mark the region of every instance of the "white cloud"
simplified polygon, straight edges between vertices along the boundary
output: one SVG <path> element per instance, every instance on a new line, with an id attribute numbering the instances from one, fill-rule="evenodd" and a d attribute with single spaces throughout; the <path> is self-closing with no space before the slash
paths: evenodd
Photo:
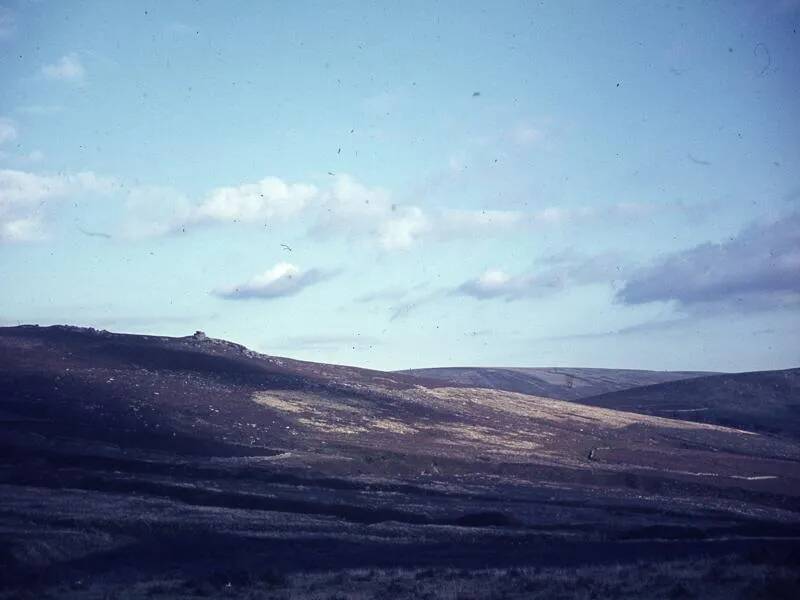
<path id="1" fill-rule="evenodd" d="M 425 240 L 443 240 L 481 236 L 502 235 L 516 229 L 570 225 L 593 219 L 620 219 L 640 217 L 652 213 L 653 204 L 622 203 L 600 208 L 578 207 L 548 207 L 537 211 L 427 208 L 411 203 L 398 204 L 387 189 L 365 185 L 346 173 L 331 178 L 325 187 L 306 183 L 289 183 L 277 177 L 267 177 L 257 182 L 217 188 L 194 206 L 176 190 L 172 192 L 178 204 L 167 217 L 161 212 L 148 227 L 146 214 L 132 215 L 139 220 L 134 228 L 142 235 L 165 235 L 189 225 L 208 225 L 216 223 L 249 223 L 266 224 L 274 221 L 287 222 L 300 219 L 307 223 L 309 234 L 316 237 L 340 236 L 351 239 L 365 240 L 387 251 L 406 250 Z M 167 207 L 171 203 L 166 200 L 162 204 Z"/>
<path id="2" fill-rule="evenodd" d="M 364 186 L 354 178 L 342 173 L 334 178 L 329 188 L 321 193 L 317 206 L 317 223 L 314 229 L 316 233 L 338 232 L 350 235 L 374 231 L 377 223 L 387 218 L 396 207 L 392 205 L 390 194 L 381 188 Z"/>
<path id="3" fill-rule="evenodd" d="M 571 251 L 566 251 L 559 254 L 545 257 L 537 261 L 534 269 L 515 275 L 510 274 L 500 269 L 489 269 L 476 278 L 466 281 L 456 288 L 452 293 L 470 296 L 480 300 L 486 300 L 498 298 L 508 301 L 549 295 L 572 286 L 599 284 L 614 284 L 625 276 L 631 269 L 630 264 L 619 255 L 607 253 L 590 256 Z"/>
<path id="4" fill-rule="evenodd" d="M 130 190 L 126 199 L 125 206 L 127 215 L 122 230 L 123 238 L 136 239 L 161 236 L 173 233 L 181 229 L 192 217 L 192 207 L 187 197 L 176 189 L 163 186 L 140 186 Z"/>
<path id="5" fill-rule="evenodd" d="M 334 273 L 323 271 L 318 269 L 302 270 L 291 263 L 281 262 L 262 273 L 251 278 L 245 282 L 216 289 L 212 292 L 221 298 L 238 300 L 243 299 L 273 299 L 297 294 L 305 288 L 331 277 Z"/>
<path id="6" fill-rule="evenodd" d="M 132 189 L 126 202 L 127 216 L 123 229 L 126 237 L 137 238 L 167 235 L 182 230 L 191 225 L 204 225 L 228 223 L 265 223 L 275 220 L 284 221 L 302 213 L 319 194 L 314 185 L 287 183 L 276 177 L 267 177 L 255 183 L 215 188 L 197 204 L 193 204 L 181 191 L 172 188 L 157 186 L 145 186 Z"/>
<path id="7" fill-rule="evenodd" d="M 9 242 L 31 241 L 45 238 L 43 221 L 47 210 L 47 202 L 80 193 L 107 193 L 113 188 L 113 180 L 97 176 L 92 172 L 84 172 L 71 174 L 43 175 L 18 170 L 2 169 L 0 173 L 0 233 L 0 241 Z"/>
<path id="8" fill-rule="evenodd" d="M 577 224 L 584 221 L 591 220 L 617 221 L 628 219 L 642 218 L 663 210 L 674 209 L 677 205 L 668 204 L 660 205 L 644 202 L 620 202 L 609 205 L 590 207 L 586 206 L 568 207 L 561 207 L 551 206 L 529 214 L 532 223 L 547 225 L 564 225 Z"/>
<path id="9" fill-rule="evenodd" d="M 348 175 L 337 175 L 330 188 L 320 192 L 319 200 L 309 204 L 309 208 L 317 208 L 317 223 L 312 232 L 319 234 L 337 233 L 352 237 L 359 236 L 372 238 L 383 249 L 391 251 L 407 249 L 426 239 L 442 240 L 462 237 L 500 235 L 512 230 L 532 227 L 569 225 L 592 219 L 633 218 L 653 213 L 653 205 L 642 203 L 619 203 L 601 208 L 579 207 L 549 207 L 536 211 L 469 209 L 426 209 L 416 205 L 395 203 L 387 190 L 375 187 L 367 187 Z"/>
<path id="10" fill-rule="evenodd" d="M 70 193 L 83 191 L 101 193 L 110 191 L 114 184 L 114 180 L 109 178 L 101 177 L 92 172 L 82 172 L 69 174 L 43 175 L 18 170 L 2 169 L 0 173 L 0 209 L 10 204 L 32 204 L 44 199 L 62 196 Z"/>
<path id="11" fill-rule="evenodd" d="M 216 188 L 193 212 L 192 219 L 197 221 L 242 222 L 263 222 L 275 219 L 286 219 L 303 211 L 311 200 L 318 196 L 318 191 L 315 186 L 307 184 L 289 184 L 276 177 L 267 177 L 254 184 L 245 184 L 238 186 Z"/>
<path id="12" fill-rule="evenodd" d="M 46 238 L 43 228 L 41 218 L 36 215 L 20 218 L 4 219 L 0 214 L 0 242 L 7 242 L 9 243 L 37 241 Z"/>
<path id="13" fill-rule="evenodd" d="M 18 134 L 16 127 L 13 121 L 7 118 L 0 118 L 0 144 L 1 144 L 13 141 L 17 138 Z"/>
<path id="14" fill-rule="evenodd" d="M 482 300 L 496 298 L 503 298 L 507 300 L 511 300 L 541 294 L 541 283 L 535 276 L 526 274 L 516 275 L 511 275 L 501 269 L 489 269 L 476 278 L 465 282 L 456 289 L 456 293 L 470 296 Z"/>
<path id="15" fill-rule="evenodd" d="M 395 209 L 395 214 L 384 220 L 378 227 L 378 239 L 381 246 L 387 250 L 399 250 L 409 248 L 422 237 L 430 232 L 432 226 L 429 220 L 421 209 L 415 206 L 407 206 Z"/>
<path id="16" fill-rule="evenodd" d="M 71 53 L 63 56 L 54 63 L 42 66 L 41 73 L 47 78 L 52 80 L 72 82 L 80 82 L 84 80 L 86 74 L 85 69 L 76 53 Z"/>
<path id="17" fill-rule="evenodd" d="M 652 205 L 644 203 L 619 203 L 605 207 L 598 208 L 590 207 L 559 207 L 553 206 L 533 211 L 469 209 L 448 209 L 434 212 L 431 218 L 434 222 L 431 231 L 441 238 L 456 237 L 467 237 L 478 234 L 483 235 L 502 234 L 515 229 L 576 225 L 592 219 L 619 219 L 643 217 L 652 213 L 655 209 Z"/>
<path id="18" fill-rule="evenodd" d="M 321 236 L 340 235 L 351 238 L 368 238 L 388 249 L 403 244 L 402 238 L 406 236 L 402 231 L 404 227 L 409 229 L 409 233 L 415 227 L 409 222 L 404 224 L 405 220 L 413 221 L 414 215 L 393 203 L 389 192 L 379 187 L 367 187 L 349 175 L 341 174 L 334 178 L 329 188 L 321 192 L 312 216 L 316 223 L 311 229 L 312 235 Z"/>

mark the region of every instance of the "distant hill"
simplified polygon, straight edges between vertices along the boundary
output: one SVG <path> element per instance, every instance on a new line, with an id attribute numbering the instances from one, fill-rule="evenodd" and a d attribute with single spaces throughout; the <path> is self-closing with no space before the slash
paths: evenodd
<path id="1" fill-rule="evenodd" d="M 642 387 L 581 399 L 582 404 L 650 415 L 721 425 L 745 430 L 800 438 L 800 368 L 785 370 L 716 375 Z"/>
<path id="2" fill-rule="evenodd" d="M 581 368 L 493 368 L 471 367 L 446 367 L 404 370 L 399 372 L 454 384 L 508 391 L 565 400 L 576 400 L 615 391 L 672 381 L 694 378 L 711 374 L 707 372 L 681 371 L 658 371 L 619 369 Z"/>

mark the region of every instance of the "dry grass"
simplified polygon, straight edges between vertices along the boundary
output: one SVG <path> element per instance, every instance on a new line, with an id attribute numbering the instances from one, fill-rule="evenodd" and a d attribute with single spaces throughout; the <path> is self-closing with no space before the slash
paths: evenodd
<path id="1" fill-rule="evenodd" d="M 519 416 L 556 423 L 582 423 L 590 427 L 616 429 L 638 424 L 645 424 L 673 429 L 731 431 L 742 433 L 750 433 L 715 425 L 691 422 L 622 412 L 563 401 L 498 390 L 465 388 L 426 388 L 424 393 L 449 403 L 473 404 L 497 411 Z"/>
<path id="2" fill-rule="evenodd" d="M 324 394 L 293 391 L 263 391 L 254 393 L 251 399 L 258 404 L 277 411 L 295 420 L 298 425 L 325 433 L 351 435 L 366 433 L 372 431 L 388 432 L 406 435 L 418 432 L 415 427 L 396 419 L 376 415 L 368 406 L 362 406 L 354 399 L 346 399 L 330 397 Z"/>
<path id="3" fill-rule="evenodd" d="M 407 424 L 395 419 L 385 418 L 376 418 L 369 421 L 371 427 L 400 434 L 405 434 L 416 433 L 418 429 Z"/>
<path id="4" fill-rule="evenodd" d="M 252 397 L 253 401 L 260 405 L 275 409 L 279 411 L 293 413 L 302 413 L 310 409 L 302 400 L 296 399 L 291 400 L 282 398 L 273 393 L 263 392 L 257 392 Z"/>
<path id="5" fill-rule="evenodd" d="M 438 427 L 434 430 L 441 436 L 441 442 L 472 446 L 478 443 L 483 447 L 497 451 L 514 453 L 519 452 L 530 452 L 539 449 L 542 445 L 526 436 L 482 426 L 455 424 L 454 425 Z"/>

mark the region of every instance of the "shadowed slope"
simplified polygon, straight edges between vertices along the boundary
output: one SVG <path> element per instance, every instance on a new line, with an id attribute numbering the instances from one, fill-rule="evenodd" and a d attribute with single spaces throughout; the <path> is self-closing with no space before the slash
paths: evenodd
<path id="1" fill-rule="evenodd" d="M 800 439 L 800 369 L 717 375 L 638 388 L 581 399 L 582 404 L 638 413 L 679 419 L 701 423 L 709 423 Z"/>
<path id="2" fill-rule="evenodd" d="M 566 400 L 575 400 L 609 392 L 670 381 L 688 379 L 709 374 L 704 372 L 678 371 L 656 371 L 621 369 L 573 368 L 499 368 L 477 367 L 444 367 L 405 370 L 399 372 L 460 385 L 509 391 Z"/>

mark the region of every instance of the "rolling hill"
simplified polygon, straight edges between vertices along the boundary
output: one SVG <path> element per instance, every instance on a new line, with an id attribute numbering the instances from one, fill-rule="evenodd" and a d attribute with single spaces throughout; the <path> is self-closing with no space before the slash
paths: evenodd
<path id="1" fill-rule="evenodd" d="M 582 404 L 642 414 L 673 418 L 702 423 L 709 423 L 757 432 L 785 436 L 800 440 L 800 368 L 784 370 L 717 375 L 664 383 L 609 393 L 581 399 Z"/>
<path id="2" fill-rule="evenodd" d="M 566 400 L 576 400 L 601 394 L 665 382 L 688 379 L 704 376 L 710 374 L 705 372 L 679 371 L 656 371 L 621 369 L 579 368 L 499 368 L 477 367 L 442 367 L 405 370 L 401 373 L 467 386 L 509 391 Z"/>
<path id="3" fill-rule="evenodd" d="M 236 593 L 235 586 L 270 586 L 317 571 L 365 569 L 506 569 L 524 567 L 592 568 L 606 564 L 757 552 L 797 552 L 800 529 L 800 443 L 718 425 L 620 411 L 501 390 L 470 387 L 412 375 L 305 362 L 255 353 L 237 344 L 196 335 L 179 338 L 117 334 L 79 327 L 0 327 L 0 525 L 6 543 L 0 555 L 1 583 L 13 598 L 21 590 L 97 598 L 150 580 L 147 596 Z"/>

